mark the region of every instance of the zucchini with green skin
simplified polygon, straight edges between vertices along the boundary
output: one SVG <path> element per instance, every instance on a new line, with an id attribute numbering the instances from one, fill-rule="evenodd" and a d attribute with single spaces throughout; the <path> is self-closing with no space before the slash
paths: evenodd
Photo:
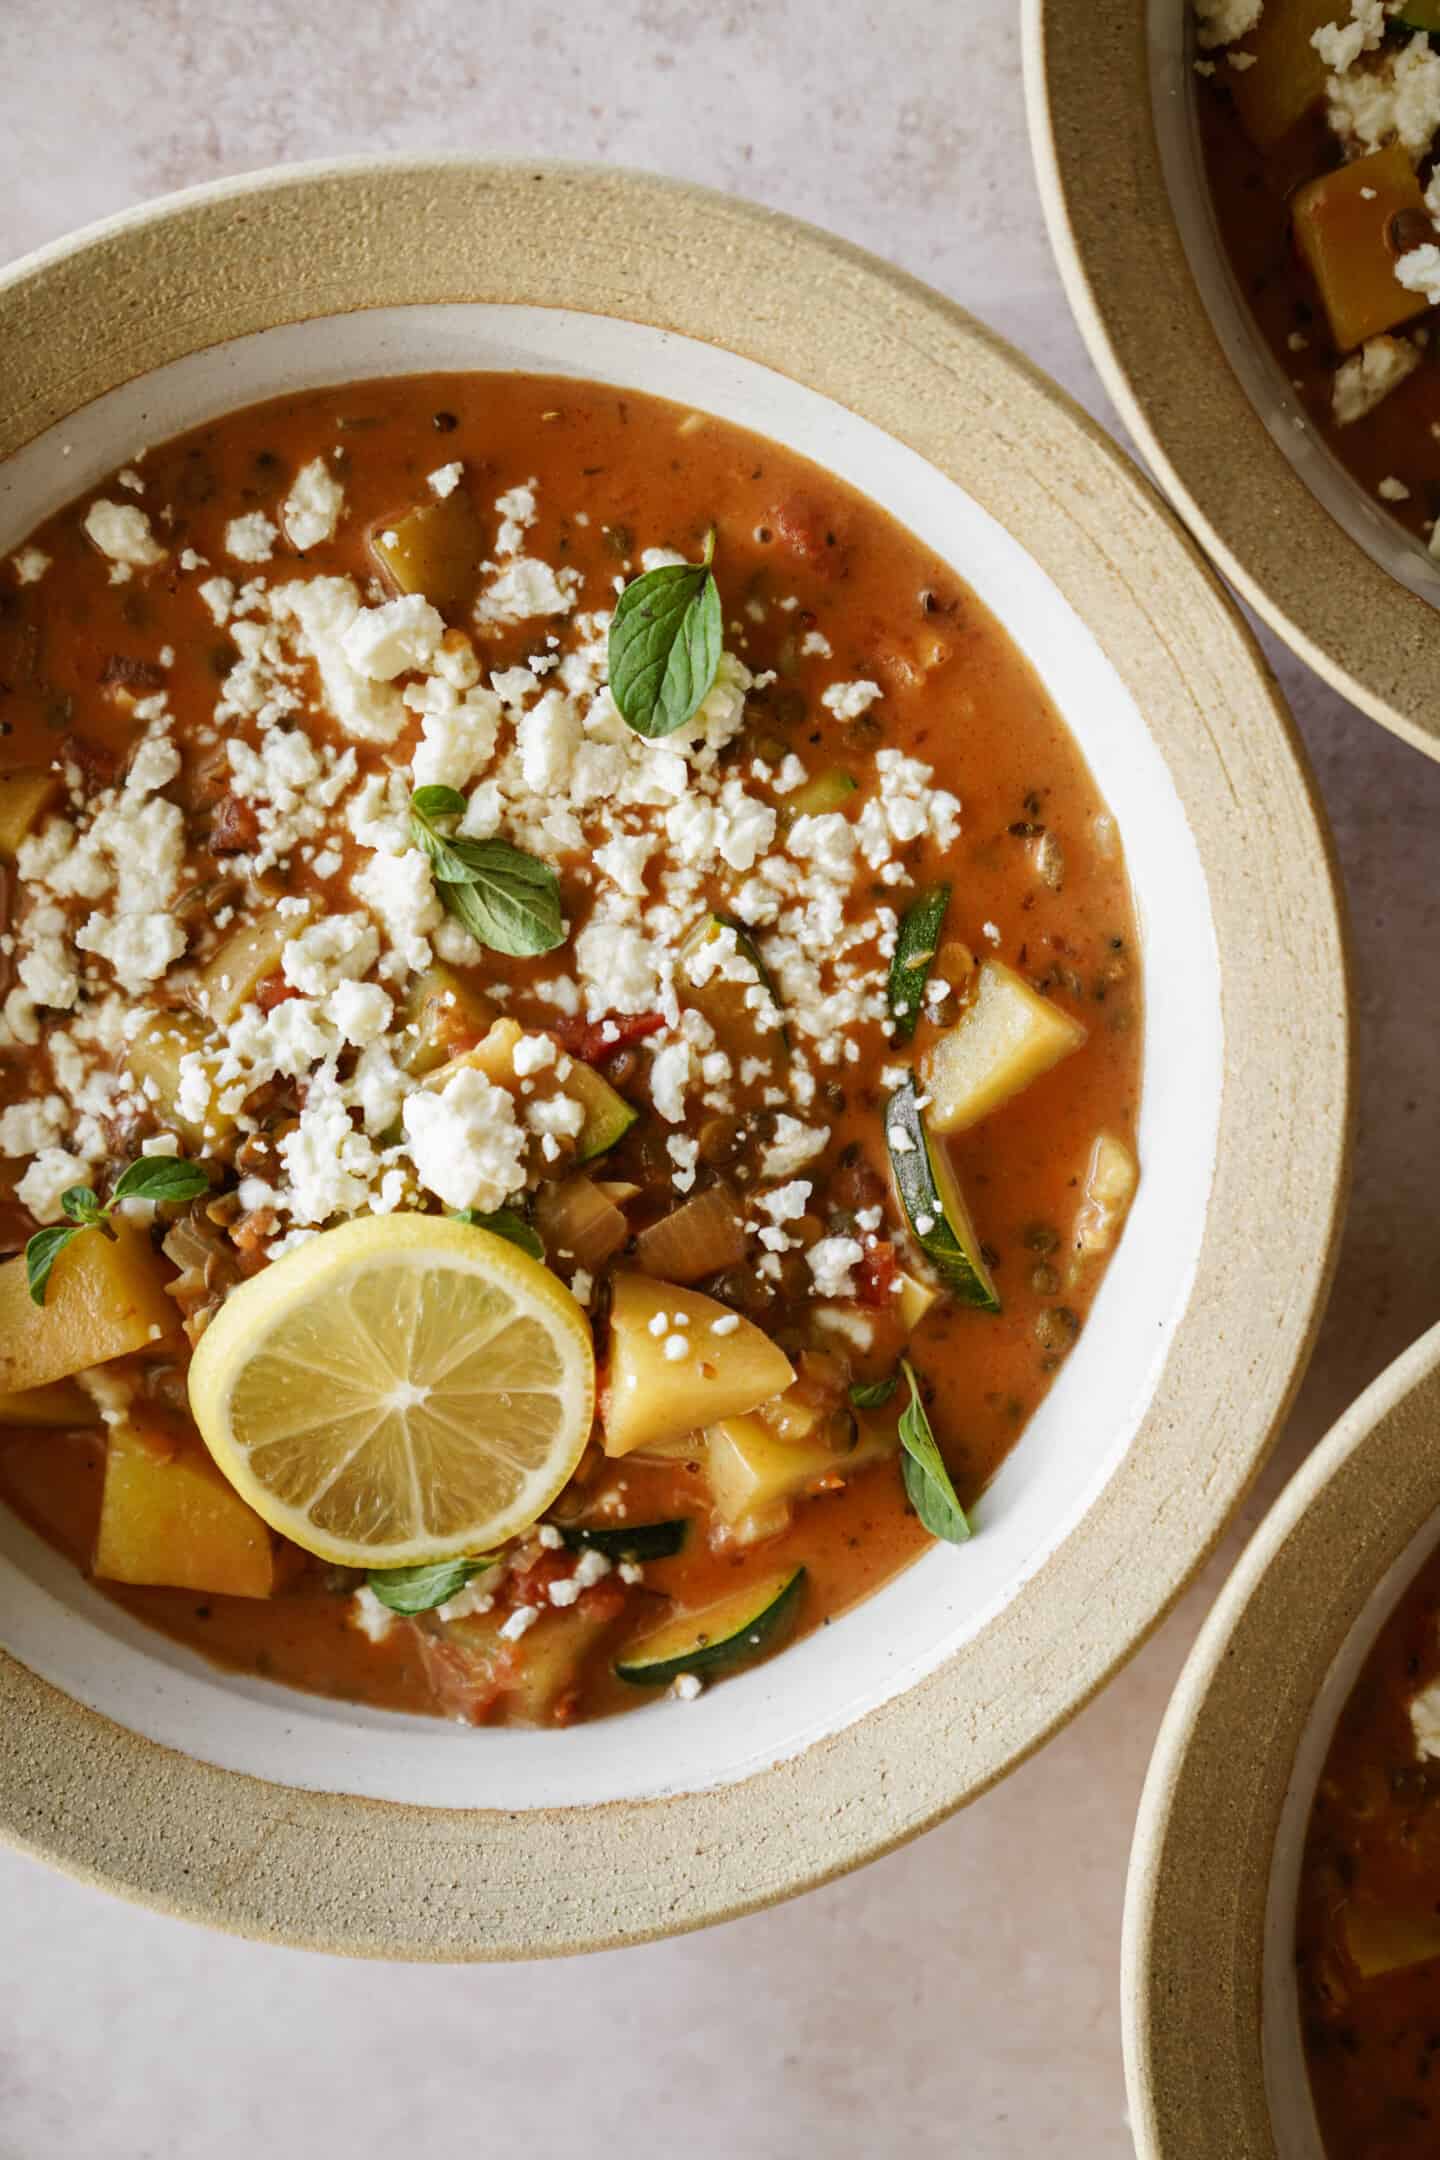
<path id="1" fill-rule="evenodd" d="M 839 811 L 858 788 L 858 783 L 851 774 L 837 768 L 812 777 L 782 801 L 782 815 L 788 823 L 798 816 L 818 816 Z"/>
<path id="2" fill-rule="evenodd" d="M 688 1533 L 688 1519 L 680 1518 L 650 1523 L 597 1527 L 579 1525 L 564 1527 L 562 1533 L 566 1546 L 573 1550 L 594 1549 L 613 1561 L 648 1562 L 670 1557 L 680 1551 Z"/>
<path id="3" fill-rule="evenodd" d="M 705 916 L 687 937 L 681 949 L 679 984 L 683 995 L 708 1019 L 733 1057 L 737 1052 L 763 1054 L 777 1040 L 788 1051 L 789 1039 L 785 1026 L 761 1028 L 751 998 L 757 984 L 778 1013 L 781 1007 L 773 983 L 753 937 L 736 919 L 716 912 Z M 753 981 L 723 973 L 724 961 L 696 981 L 691 964 L 712 944 L 728 934 L 733 938 L 733 952 L 753 974 Z"/>
<path id="4" fill-rule="evenodd" d="M 890 1097 L 885 1110 L 885 1130 L 895 1188 L 914 1237 L 949 1292 L 963 1304 L 992 1313 L 1001 1311 L 1001 1302 L 981 1251 L 980 1244 L 943 1141 L 929 1132 L 911 1076 Z"/>
<path id="5" fill-rule="evenodd" d="M 800 1566 L 745 1586 L 700 1611 L 679 1615 L 641 1639 L 628 1644 L 614 1662 L 616 1677 L 636 1686 L 664 1686 L 683 1674 L 712 1675 L 744 1663 L 777 1646 L 797 1616 L 807 1572 Z"/>
<path id="6" fill-rule="evenodd" d="M 888 981 L 888 1000 L 898 1042 L 910 1041 L 923 1008 L 926 985 L 938 948 L 952 887 L 945 882 L 923 892 L 905 913 L 900 924 Z"/>
<path id="7" fill-rule="evenodd" d="M 639 1114 L 636 1108 L 622 1097 L 599 1072 L 581 1061 L 573 1060 L 563 1083 L 566 1094 L 580 1102 L 585 1117 L 577 1142 L 576 1162 L 584 1164 L 613 1149 L 635 1122 Z"/>

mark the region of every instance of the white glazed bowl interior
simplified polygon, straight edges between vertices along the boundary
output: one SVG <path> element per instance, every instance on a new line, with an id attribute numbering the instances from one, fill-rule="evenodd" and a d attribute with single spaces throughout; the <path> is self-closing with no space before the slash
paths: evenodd
<path id="1" fill-rule="evenodd" d="M 1418 596 L 1440 605 L 1440 564 L 1391 518 L 1345 468 L 1309 422 L 1296 392 L 1258 331 L 1225 252 L 1206 175 L 1197 115 L 1190 0 L 1148 0 L 1147 28 L 1153 117 L 1165 181 L 1188 264 L 1228 361 L 1270 435 L 1320 503 L 1381 568 Z"/>
<path id="2" fill-rule="evenodd" d="M 35 522 L 149 444 L 255 399 L 347 379 L 445 369 L 528 370 L 592 378 L 668 396 L 775 438 L 859 487 L 934 548 L 978 593 L 1026 652 L 1082 749 L 1121 826 L 1141 924 L 1146 1006 L 1141 1191 L 1086 1331 L 1049 1397 L 975 1511 L 979 1534 L 960 1554 L 937 1548 L 840 1621 L 690 1705 L 664 1704 L 562 1733 L 460 1730 L 432 1720 L 345 1706 L 223 1672 L 129 1619 L 0 1507 L 0 1643 L 39 1676 L 137 1733 L 218 1766 L 297 1787 L 437 1806 L 520 1809 L 692 1791 L 742 1778 L 845 1727 L 952 1657 L 1056 1549 L 1118 1466 L 1150 1401 L 1197 1264 L 1211 1183 L 1222 1086 L 1222 1026 L 1216 945 L 1202 863 L 1166 766 L 1119 674 L 1047 575 L 970 496 L 874 425 L 786 377 L 701 342 L 614 319 L 540 308 L 455 305 L 377 310 L 283 327 L 194 354 L 108 394 L 37 439 L 0 470 L 0 551 L 8 551 Z"/>
<path id="3" fill-rule="evenodd" d="M 1295 1757 L 1276 1834 L 1265 1912 L 1263 1956 L 1263 2051 L 1265 2083 L 1275 2142 L 1282 2160 L 1326 2160 L 1313 2104 L 1304 2056 L 1294 1952 L 1296 1912 L 1305 1838 L 1321 1774 L 1340 1713 L 1381 1631 L 1440 1539 L 1439 1509 L 1380 1580 L 1354 1622 L 1309 1715 Z"/>

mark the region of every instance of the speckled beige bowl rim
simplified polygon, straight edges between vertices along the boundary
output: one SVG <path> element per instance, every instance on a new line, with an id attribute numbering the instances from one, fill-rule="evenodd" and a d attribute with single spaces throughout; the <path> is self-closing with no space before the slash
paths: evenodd
<path id="1" fill-rule="evenodd" d="M 572 166 L 454 160 L 287 168 L 204 188 L 105 223 L 24 261 L 0 279 L 0 323 L 10 372 L 0 387 L 0 457 L 100 392 L 190 350 L 302 316 L 453 299 L 571 307 L 669 328 L 738 352 L 814 388 L 911 446 L 978 499 L 1038 561 L 1089 626 L 1146 714 L 1187 812 L 1211 891 L 1227 1049 L 1214 1185 L 1192 1294 L 1135 1443 L 1078 1525 L 957 1656 L 853 1725 L 742 1782 L 671 1797 L 518 1813 L 429 1809 L 288 1788 L 229 1773 L 138 1738 L 0 1655 L 0 1834 L 65 1869 L 157 1907 L 257 1937 L 357 1954 L 437 1960 L 545 1955 L 640 1941 L 758 1908 L 888 1851 L 990 1787 L 1078 1710 L 1155 1626 L 1214 1545 L 1257 1471 L 1306 1363 L 1328 1285 L 1349 1164 L 1350 1047 L 1344 931 L 1328 836 L 1287 711 L 1239 614 L 1156 495 L 1098 429 L 1014 352 L 943 297 L 850 246 L 760 208 L 646 175 Z M 1275 980 L 1310 984 L 1299 1023 L 1273 1027 Z M 1270 1224 L 1263 1282 L 1254 1275 L 1255 1194 Z"/>
<path id="2" fill-rule="evenodd" d="M 1140 2160 L 1280 2160 L 1264 2081 L 1262 1986 L 1267 1904 L 1277 1834 L 1296 1752 L 1325 1679 L 1367 1601 L 1434 1514 L 1440 1494 L 1435 1438 L 1440 1429 L 1440 1333 L 1437 1326 L 1388 1367 L 1348 1411 L 1287 1486 L 1257 1530 L 1200 1633 L 1167 1710 L 1144 1789 L 1128 1879 L 1122 1963 L 1124 2038 L 1131 2121 Z"/>
<path id="3" fill-rule="evenodd" d="M 1433 757 L 1440 757 L 1440 620 L 1433 605 L 1393 579 L 1321 504 L 1268 431 L 1228 360 L 1190 269 L 1167 189 L 1155 133 L 1142 0 L 1089 0 L 1081 29 L 1074 0 L 1021 0 L 1031 142 L 1050 235 L 1073 312 L 1106 388 L 1155 475 L 1208 553 L 1262 619 L 1307 665 L 1367 714 Z"/>

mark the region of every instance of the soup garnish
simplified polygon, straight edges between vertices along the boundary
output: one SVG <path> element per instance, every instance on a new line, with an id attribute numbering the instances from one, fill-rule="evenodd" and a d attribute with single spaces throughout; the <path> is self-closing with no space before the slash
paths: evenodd
<path id="1" fill-rule="evenodd" d="M 1432 317 L 1440 299 L 1440 216 L 1440 52 L 1431 44 L 1440 16 L 1431 0 L 1197 0 L 1201 122 L 1210 185 L 1225 245 L 1255 321 L 1317 430 L 1366 491 L 1409 531 L 1440 555 L 1440 371 Z"/>
<path id="2" fill-rule="evenodd" d="M 1134 1191 L 1140 1019 L 1136 934 L 1115 823 L 1033 674 L 948 566 L 861 496 L 768 441 L 650 398 L 565 379 L 457 375 L 340 385 L 240 411 L 145 453 L 42 525 L 0 570 L 0 838 L 9 907 L 0 1000 L 0 1493 L 128 1610 L 223 1663 L 341 1697 L 492 1722 L 560 1724 L 703 1687 L 851 1606 L 927 1546 L 970 1537 L 969 1508 L 1076 1343 Z"/>

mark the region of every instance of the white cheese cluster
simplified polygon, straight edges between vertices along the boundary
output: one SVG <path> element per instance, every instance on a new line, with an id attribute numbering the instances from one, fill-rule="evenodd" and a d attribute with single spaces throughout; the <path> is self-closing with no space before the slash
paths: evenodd
<path id="1" fill-rule="evenodd" d="M 476 623 L 535 624 L 527 661 L 486 674 L 475 643 L 417 593 L 393 598 L 344 576 L 299 573 L 292 554 L 267 574 L 279 528 L 254 514 L 230 521 L 224 571 L 187 549 L 173 562 L 138 503 L 97 500 L 85 528 L 114 572 L 180 574 L 236 650 L 207 727 L 184 745 L 252 813 L 258 838 L 234 863 L 238 879 L 284 872 L 299 891 L 277 905 L 295 924 L 283 952 L 284 1002 L 244 1004 L 181 1062 L 180 1114 L 201 1133 L 256 1126 L 244 1105 L 272 1080 L 299 1084 L 301 1113 L 277 1144 L 278 1165 L 241 1183 L 244 1206 L 274 1212 L 274 1250 L 338 1217 L 436 1199 L 449 1208 L 495 1209 L 522 1191 L 578 1132 L 584 1113 L 564 1088 L 572 1065 L 538 1024 L 516 1046 L 514 1090 L 466 1068 L 436 1093 L 402 1070 L 399 1002 L 431 962 L 481 963 L 483 950 L 445 910 L 408 820 L 411 791 L 439 783 L 464 795 L 463 837 L 503 839 L 558 866 L 573 922 L 551 972 L 525 992 L 551 1020 L 659 1015 L 665 1024 L 644 1043 L 653 1106 L 666 1123 L 677 1191 L 694 1186 L 698 1145 L 684 1128 L 700 1111 L 731 1112 L 740 1091 L 779 1114 L 750 1206 L 762 1269 L 774 1275 L 813 1188 L 800 1173 L 822 1153 L 830 1133 L 815 1113 L 822 1075 L 861 1058 L 860 1030 L 888 1028 L 886 985 L 912 842 L 954 843 L 961 809 L 924 764 L 892 748 L 857 754 L 859 813 L 787 814 L 787 803 L 812 776 L 797 755 L 776 764 L 729 757 L 755 678 L 732 650 L 690 726 L 658 743 L 627 728 L 606 684 L 608 613 L 581 606 L 579 574 L 525 552 L 538 513 L 532 482 L 503 493 Z M 30 1158 L 20 1197 L 42 1221 L 56 1217 L 60 1192 L 113 1150 L 105 1121 L 145 1107 L 124 1075 L 124 1046 L 156 1007 L 203 1006 L 194 968 L 244 917 L 231 900 L 188 931 L 177 910 L 187 868 L 184 817 L 170 793 L 182 767 L 164 692 L 134 705 L 144 735 L 122 781 L 97 791 L 67 767 L 67 806 L 22 847 L 7 1039 L 47 1050 L 31 1099 L 0 1118 L 0 1151 Z M 333 538 L 345 510 L 341 482 L 319 458 L 301 470 L 279 515 L 292 549 Z M 765 1046 L 737 1070 L 692 996 L 715 973 L 740 986 Z M 858 1240 L 830 1238 L 810 1253 L 817 1295 L 844 1298 L 862 1252 Z M 882 697 L 874 682 L 834 680 L 822 699 L 839 719 L 858 719 Z M 745 928 L 696 943 L 692 933 L 719 907 Z M 442 499 L 461 476 L 448 466 L 429 477 Z M 829 657 L 828 640 L 811 632 L 810 655 Z M 650 549 L 643 567 L 680 558 Z"/>

